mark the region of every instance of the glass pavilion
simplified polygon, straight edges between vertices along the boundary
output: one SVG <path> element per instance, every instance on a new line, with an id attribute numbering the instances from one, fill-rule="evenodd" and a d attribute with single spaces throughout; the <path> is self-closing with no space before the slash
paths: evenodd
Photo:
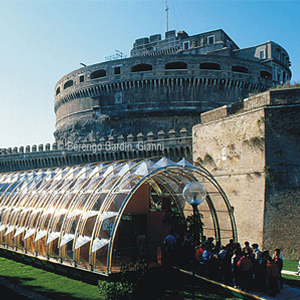
<path id="1" fill-rule="evenodd" d="M 230 239 L 237 240 L 237 233 L 232 208 L 224 192 L 209 172 L 201 167 L 196 167 L 184 159 L 176 163 L 164 157 L 160 159 L 145 159 L 102 163 L 43 170 L 35 170 L 0 174 L 0 248 L 6 249 L 45 260 L 108 275 L 119 270 L 120 262 L 130 262 L 133 258 L 134 234 L 138 232 L 146 236 L 148 258 L 151 265 L 157 263 L 157 250 L 167 232 L 161 221 L 167 210 L 174 209 L 183 215 L 189 215 L 193 210 L 185 201 L 182 195 L 182 190 L 189 182 L 198 181 L 203 184 L 207 192 L 206 201 L 199 206 L 199 211 L 203 215 L 204 235 L 214 237 L 216 242 L 224 245 Z"/>

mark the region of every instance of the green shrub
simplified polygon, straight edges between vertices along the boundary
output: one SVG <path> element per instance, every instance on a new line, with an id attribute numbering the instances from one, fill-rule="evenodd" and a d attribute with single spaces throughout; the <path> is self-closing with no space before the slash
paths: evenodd
<path id="1" fill-rule="evenodd" d="M 100 293 L 101 296 L 108 300 L 119 300 L 130 299 L 135 287 L 135 283 L 125 282 L 118 282 L 98 281 L 98 286 Z"/>
<path id="2" fill-rule="evenodd" d="M 145 283 L 148 283 L 150 277 L 147 263 L 143 261 L 144 262 L 138 262 L 131 264 L 121 265 L 121 276 L 119 281 L 99 281 L 98 286 L 100 293 L 106 300 L 116 300 L 131 299 L 135 291 L 140 287 L 145 286 Z"/>

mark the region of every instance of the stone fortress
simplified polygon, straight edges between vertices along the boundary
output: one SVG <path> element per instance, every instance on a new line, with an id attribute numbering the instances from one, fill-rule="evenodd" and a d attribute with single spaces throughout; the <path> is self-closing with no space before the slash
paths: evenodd
<path id="1" fill-rule="evenodd" d="M 56 130 L 54 134 L 57 142 L 66 144 L 70 141 L 91 142 L 98 140 L 102 137 L 115 137 L 141 134 L 146 135 L 150 130 L 155 133 L 162 130 L 166 133 L 173 129 L 178 132 L 184 127 L 190 133 L 193 125 L 199 122 L 199 113 L 242 99 L 250 93 L 262 92 L 279 83 L 284 83 L 290 80 L 291 76 L 289 56 L 283 48 L 275 43 L 269 42 L 250 48 L 240 49 L 222 29 L 190 36 L 185 31 L 170 31 L 166 32 L 165 39 L 161 40 L 161 34 L 135 40 L 130 57 L 101 63 L 81 68 L 66 75 L 56 83 L 54 108 L 56 116 Z"/>
<path id="2" fill-rule="evenodd" d="M 216 30 L 191 36 L 183 31 L 167 31 L 163 40 L 160 34 L 135 40 L 130 58 L 107 61 L 75 70 L 61 78 L 55 86 L 54 109 L 56 116 L 55 144 L 38 145 L 1 149 L 0 171 L 4 172 L 42 168 L 161 155 L 177 160 L 184 156 L 206 167 L 220 183 L 235 210 L 235 215 L 241 244 L 245 241 L 256 242 L 266 248 L 283 247 L 285 258 L 298 258 L 300 253 L 295 239 L 300 235 L 298 223 L 293 222 L 298 216 L 298 201 L 299 158 L 298 127 L 297 114 L 300 107 L 300 88 L 273 89 L 279 85 L 289 84 L 291 75 L 289 54 L 281 46 L 271 41 L 241 50 L 223 30 Z M 292 228 L 294 233 L 287 240 L 287 232 Z M 292 220 L 287 226 L 285 216 Z M 279 211 L 286 211 L 286 216 L 281 215 Z"/>

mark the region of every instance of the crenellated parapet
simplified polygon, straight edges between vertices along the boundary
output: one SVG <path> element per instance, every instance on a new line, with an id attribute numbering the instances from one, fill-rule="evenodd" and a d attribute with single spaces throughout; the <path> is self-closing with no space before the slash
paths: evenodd
<path id="1" fill-rule="evenodd" d="M 201 114 L 201 124 L 212 122 L 218 120 L 240 113 L 254 110 L 259 108 L 284 105 L 288 106 L 298 104 L 300 103 L 300 89 L 297 84 L 294 86 L 287 87 L 280 89 L 272 89 L 262 93 L 256 95 L 252 95 L 246 98 L 241 101 L 220 107 Z"/>
<path id="2" fill-rule="evenodd" d="M 110 135 L 96 139 L 87 140 L 83 142 L 79 141 L 68 141 L 65 143 L 61 143 L 30 145 L 11 148 L 0 149 L 0 172 L 4 172 L 42 168 L 51 168 L 61 166 L 116 160 L 158 156 L 165 156 L 174 159 L 179 159 L 183 157 L 191 158 L 192 152 L 192 140 L 191 133 L 186 128 L 182 128 L 178 131 L 172 129 L 167 132 L 160 130 L 157 132 L 150 131 L 145 135 L 141 132 L 136 135 L 130 133 L 125 136 L 121 134 L 117 136 Z"/>

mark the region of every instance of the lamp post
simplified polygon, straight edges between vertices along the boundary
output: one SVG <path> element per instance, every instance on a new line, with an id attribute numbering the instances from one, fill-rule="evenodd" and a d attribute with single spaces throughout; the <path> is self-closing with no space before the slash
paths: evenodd
<path id="1" fill-rule="evenodd" d="M 196 221 L 195 223 L 196 217 L 196 213 L 198 205 L 202 203 L 205 200 L 206 196 L 206 192 L 204 187 L 201 183 L 197 182 L 191 182 L 185 186 L 183 190 L 183 196 L 186 202 L 192 206 L 193 208 L 193 218 L 194 222 L 193 231 L 193 245 L 195 251 L 196 243 Z M 193 300 L 195 296 L 195 286 L 194 288 L 195 282 L 195 265 L 193 262 Z M 193 260 L 194 262 L 194 257 Z"/>

